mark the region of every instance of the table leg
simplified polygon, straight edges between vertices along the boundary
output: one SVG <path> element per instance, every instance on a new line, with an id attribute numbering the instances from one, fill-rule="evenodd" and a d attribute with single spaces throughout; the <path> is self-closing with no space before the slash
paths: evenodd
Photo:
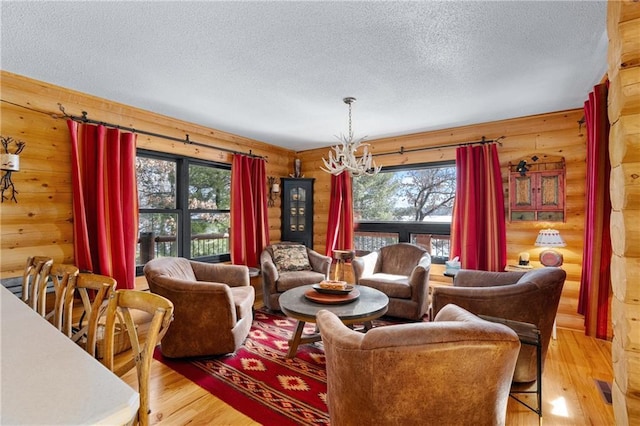
<path id="1" fill-rule="evenodd" d="M 305 322 L 303 321 L 297 321 L 296 329 L 292 338 L 289 342 L 289 349 L 287 354 L 287 358 L 293 358 L 301 341 L 302 333 L 304 328 Z"/>

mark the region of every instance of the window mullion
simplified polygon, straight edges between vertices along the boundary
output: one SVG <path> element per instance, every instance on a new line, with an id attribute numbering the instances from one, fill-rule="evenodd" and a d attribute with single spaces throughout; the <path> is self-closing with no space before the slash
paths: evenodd
<path id="1" fill-rule="evenodd" d="M 191 258 L 191 233 L 189 204 L 189 167 L 188 160 L 183 158 L 178 160 L 177 168 L 178 170 L 177 182 L 178 194 L 177 198 L 179 214 L 179 236 L 179 253 L 181 253 L 182 257 Z"/>

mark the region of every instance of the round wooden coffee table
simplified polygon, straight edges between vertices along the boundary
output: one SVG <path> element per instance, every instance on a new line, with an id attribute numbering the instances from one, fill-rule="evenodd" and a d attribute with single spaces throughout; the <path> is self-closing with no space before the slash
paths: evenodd
<path id="1" fill-rule="evenodd" d="M 299 345 L 314 342 L 321 340 L 320 333 L 302 336 L 305 323 L 316 323 L 316 313 L 323 309 L 329 310 L 339 317 L 344 324 L 364 323 L 366 331 L 371 328 L 371 321 L 380 317 L 387 312 L 389 299 L 385 294 L 375 289 L 364 286 L 356 286 L 361 295 L 353 302 L 342 304 L 323 304 L 314 302 L 307 299 L 304 294 L 311 289 L 311 284 L 285 291 L 279 298 L 280 308 L 288 317 L 297 320 L 297 325 L 293 336 L 289 342 L 289 350 L 286 358 L 292 358 L 295 354 Z"/>

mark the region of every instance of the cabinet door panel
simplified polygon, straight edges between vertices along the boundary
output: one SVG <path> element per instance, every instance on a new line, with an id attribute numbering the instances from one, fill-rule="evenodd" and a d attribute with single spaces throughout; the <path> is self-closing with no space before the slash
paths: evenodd
<path id="1" fill-rule="evenodd" d="M 509 201 L 510 212 L 509 216 L 511 221 L 565 221 L 564 203 L 565 205 L 564 169 L 557 170 L 535 171 L 527 171 L 524 176 L 517 172 L 510 172 Z"/>
<path id="2" fill-rule="evenodd" d="M 535 209 L 535 199 L 533 195 L 534 187 L 532 180 L 533 180 L 531 175 L 525 176 L 516 175 L 513 180 L 514 182 L 513 195 L 514 193 L 513 199 L 512 208 L 520 210 L 531 209 Z"/>
<path id="3" fill-rule="evenodd" d="M 563 190 L 564 188 L 562 176 L 559 172 L 541 172 L 539 175 L 539 191 L 538 210 L 558 210 L 563 208 L 564 201 Z"/>

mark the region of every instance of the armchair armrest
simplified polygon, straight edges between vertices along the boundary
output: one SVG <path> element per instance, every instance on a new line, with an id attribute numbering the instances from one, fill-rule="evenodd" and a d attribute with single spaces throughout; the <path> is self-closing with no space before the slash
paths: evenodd
<path id="1" fill-rule="evenodd" d="M 198 281 L 213 282 L 218 282 L 226 284 L 231 287 L 250 286 L 250 281 L 248 267 L 243 265 L 215 264 L 194 261 L 190 261 L 195 275 Z"/>
<path id="2" fill-rule="evenodd" d="M 413 269 L 409 278 L 409 282 L 412 287 L 423 286 L 428 286 L 429 277 L 431 262 L 431 256 L 428 254 L 424 254 L 419 263 Z"/>
<path id="3" fill-rule="evenodd" d="M 493 272 L 477 270 L 462 269 L 457 272 L 453 281 L 453 287 L 489 287 L 515 284 L 526 272 Z"/>
<path id="4" fill-rule="evenodd" d="M 229 285 L 218 282 L 199 281 L 163 276 L 156 276 L 150 286 L 152 292 L 164 296 L 171 300 L 177 308 L 173 315 L 178 319 L 177 323 L 183 323 L 183 317 L 189 318 L 188 312 L 196 311 L 199 312 L 209 312 L 212 306 L 216 306 L 215 315 L 234 325 L 237 320 L 232 294 Z"/>
<path id="5" fill-rule="evenodd" d="M 364 256 L 356 258 L 352 260 L 352 266 L 356 283 L 357 284 L 359 283 L 359 279 L 365 276 L 369 276 L 374 274 L 379 255 L 378 251 L 375 251 Z"/>
<path id="6" fill-rule="evenodd" d="M 345 349 L 359 349 L 364 338 L 365 334 L 355 331 L 348 327 L 332 312 L 325 310 L 320 310 L 316 315 L 317 324 L 321 334 L 326 338 L 328 338 L 332 339 L 335 346 Z"/>
<path id="7" fill-rule="evenodd" d="M 325 276 L 325 278 L 328 278 L 331 266 L 332 261 L 331 257 L 323 255 L 311 249 L 307 249 L 308 258 L 311 266 L 314 271 L 323 273 Z"/>
<path id="8" fill-rule="evenodd" d="M 523 283 L 488 287 L 467 287 L 441 286 L 432 288 L 432 315 L 436 316 L 441 309 L 448 304 L 455 304 L 475 314 L 479 314 L 522 321 L 531 322 L 528 316 L 540 315 L 537 310 L 542 309 L 543 303 L 539 300 L 541 296 L 537 285 L 533 283 Z"/>
<path id="9" fill-rule="evenodd" d="M 276 292 L 276 283 L 279 278 L 279 273 L 271 255 L 271 254 L 268 250 L 264 250 L 260 256 L 260 262 L 262 275 L 263 289 L 264 294 L 271 294 Z"/>

